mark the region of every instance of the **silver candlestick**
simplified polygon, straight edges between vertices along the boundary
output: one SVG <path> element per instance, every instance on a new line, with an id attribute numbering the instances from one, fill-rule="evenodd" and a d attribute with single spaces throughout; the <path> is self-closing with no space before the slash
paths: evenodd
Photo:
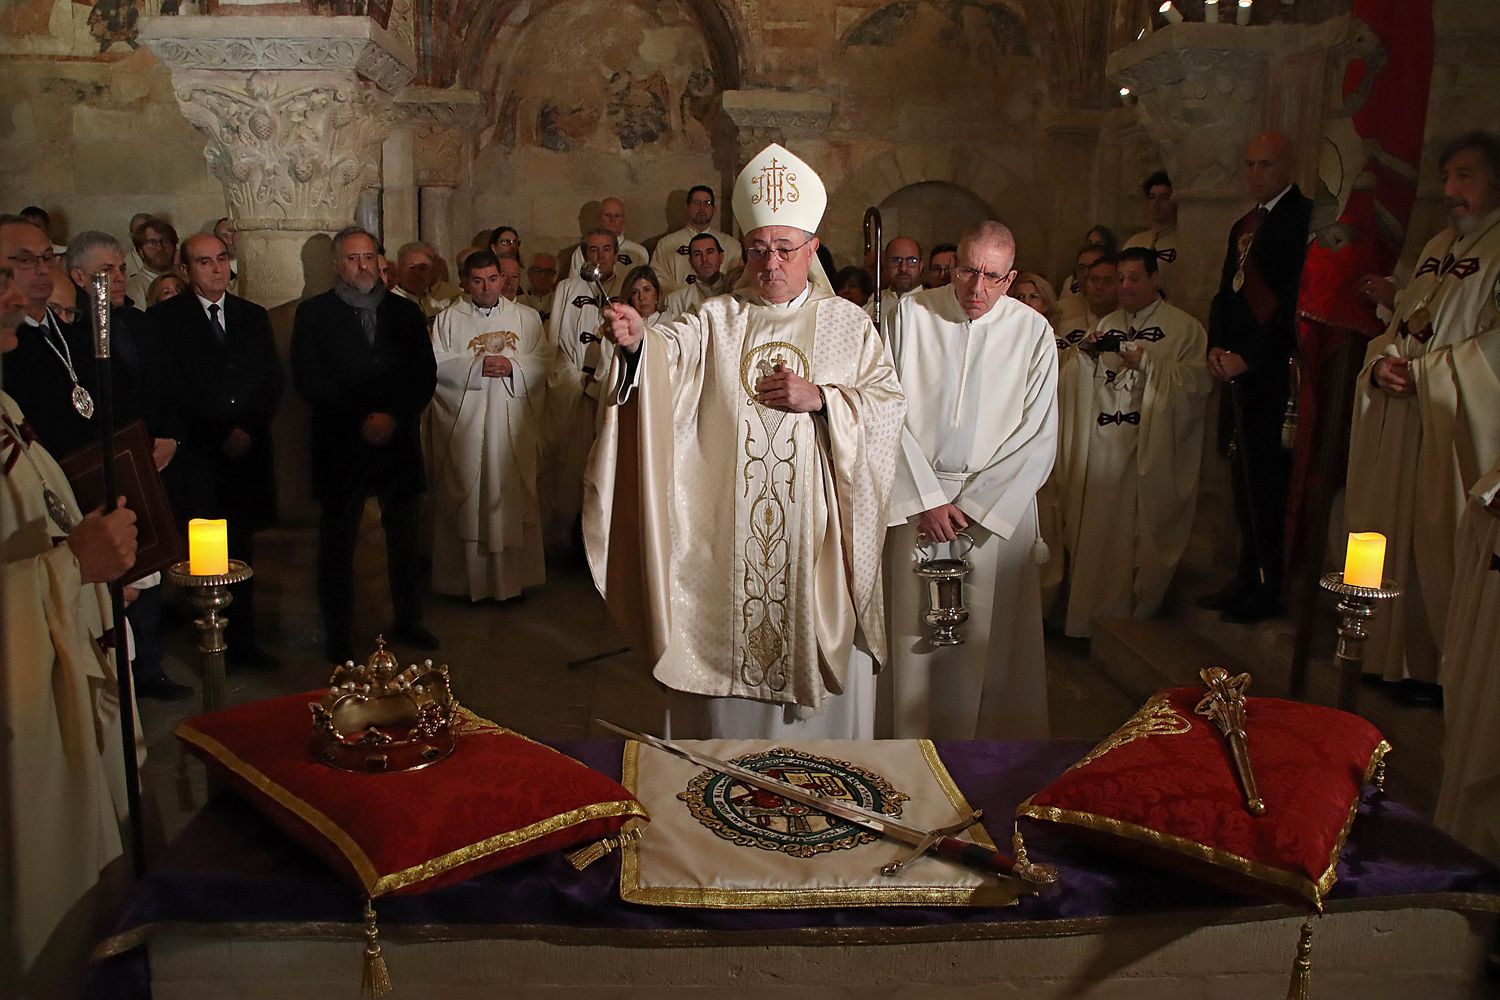
<path id="1" fill-rule="evenodd" d="M 216 711 L 224 706 L 226 686 L 226 655 L 228 647 L 224 635 L 228 620 L 221 612 L 234 601 L 227 587 L 250 579 L 253 575 L 253 569 L 242 560 L 229 559 L 227 573 L 212 575 L 194 575 L 189 572 L 190 562 L 184 559 L 172 565 L 168 571 L 168 580 L 187 589 L 189 602 L 202 615 L 194 620 L 198 630 L 202 669 L 202 706 L 205 711 Z"/>
<path id="2" fill-rule="evenodd" d="M 1368 638 L 1367 623 L 1375 614 L 1378 602 L 1399 596 L 1401 591 L 1394 581 L 1383 579 L 1381 587 L 1375 588 L 1359 586 L 1345 583 L 1343 572 L 1328 573 L 1319 580 L 1320 587 L 1340 596 L 1338 608 L 1342 618 L 1337 632 L 1339 638 L 1335 654 L 1340 670 L 1338 706 L 1342 711 L 1355 712 L 1362 666 L 1364 640 Z"/>

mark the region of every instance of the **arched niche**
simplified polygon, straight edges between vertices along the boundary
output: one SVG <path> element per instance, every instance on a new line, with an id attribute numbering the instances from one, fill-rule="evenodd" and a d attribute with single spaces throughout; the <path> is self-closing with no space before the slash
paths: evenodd
<path id="1" fill-rule="evenodd" d="M 956 243 L 965 230 L 976 223 L 995 216 L 995 211 L 986 201 L 965 187 L 945 181 L 924 181 L 902 187 L 881 201 L 878 207 L 881 213 L 885 240 L 904 235 L 918 241 L 925 255 L 930 253 L 933 246 L 940 243 Z"/>
<path id="2" fill-rule="evenodd" d="M 478 138 L 474 167 L 473 220 L 475 227 L 503 221 L 520 229 L 529 249 L 549 249 L 578 240 L 581 207 L 606 195 L 619 195 L 627 204 L 627 237 L 646 243 L 680 225 L 684 191 L 695 182 L 721 188 L 733 156 L 733 135 L 720 107 L 719 94 L 738 80 L 738 61 L 724 52 L 727 24 L 718 5 L 707 0 L 567 0 L 549 5 L 511 4 L 498 11 L 475 10 L 470 36 L 494 19 L 490 44 L 468 56 L 473 87 L 485 96 L 490 120 Z"/>

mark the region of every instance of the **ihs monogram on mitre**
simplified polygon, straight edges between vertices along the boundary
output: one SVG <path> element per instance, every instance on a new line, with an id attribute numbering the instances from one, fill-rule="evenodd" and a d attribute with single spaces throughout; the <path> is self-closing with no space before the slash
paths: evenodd
<path id="1" fill-rule="evenodd" d="M 519 339 L 517 333 L 507 330 L 490 332 L 478 335 L 472 338 L 468 345 L 469 350 L 477 356 L 493 356 L 502 354 L 508 350 L 515 351 Z"/>

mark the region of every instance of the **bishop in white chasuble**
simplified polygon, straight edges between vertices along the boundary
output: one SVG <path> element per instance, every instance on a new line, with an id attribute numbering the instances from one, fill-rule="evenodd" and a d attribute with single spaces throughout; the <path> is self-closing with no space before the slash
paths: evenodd
<path id="1" fill-rule="evenodd" d="M 1455 532 L 1468 490 L 1500 457 L 1500 282 L 1500 194 L 1480 163 L 1474 164 L 1487 189 L 1469 197 L 1474 206 L 1454 213 L 1463 226 L 1444 229 L 1423 248 L 1414 279 L 1400 292 L 1388 331 L 1371 342 L 1356 388 L 1346 496 L 1346 522 L 1350 531 L 1378 531 L 1387 537 L 1385 573 L 1403 592 L 1372 621 L 1364 652 L 1364 670 L 1393 682 L 1408 677 L 1425 682 L 1437 682 L 1440 650 L 1452 598 Z M 1479 155 L 1470 149 L 1452 156 L 1459 163 Z"/>
<path id="2" fill-rule="evenodd" d="M 519 282 L 519 264 L 511 259 L 497 261 L 485 250 L 466 259 L 462 281 L 472 300 L 460 300 L 437 315 L 431 336 L 437 361 L 437 389 L 425 417 L 426 453 L 433 493 L 433 590 L 476 600 L 505 600 L 545 581 L 538 487 L 541 421 L 552 351 L 536 311 L 511 299 Z"/>
<path id="3" fill-rule="evenodd" d="M 1207 335 L 1198 320 L 1160 298 L 1155 281 L 1156 261 L 1147 247 L 1123 250 L 1119 264 L 1121 309 L 1107 315 L 1080 345 L 1080 353 L 1065 377 L 1066 433 L 1059 451 L 1064 537 L 1069 560 L 1065 628 L 1069 636 L 1088 637 L 1097 618 L 1148 617 L 1156 614 L 1190 536 L 1198 489 L 1206 402 L 1212 383 L 1206 367 Z"/>
<path id="4" fill-rule="evenodd" d="M 900 299 L 890 333 L 893 358 L 908 404 L 902 456 L 893 493 L 886 565 L 890 592 L 891 665 L 882 679 L 882 697 L 890 697 L 894 736 L 948 739 L 1046 737 L 1049 731 L 1039 574 L 1044 552 L 1038 533 L 1036 495 L 1051 471 L 1055 456 L 1057 354 L 1050 325 L 1042 315 L 1007 294 L 1016 246 L 1007 227 L 987 222 L 966 235 L 960 244 L 952 283 Z M 926 555 L 964 555 L 974 567 L 964 582 L 964 602 L 970 614 L 962 646 L 934 646 L 923 616 L 928 609 L 927 584 L 914 574 L 921 532 L 927 540 Z M 961 531 L 973 539 L 972 549 L 954 535 Z"/>
<path id="5" fill-rule="evenodd" d="M 621 344 L 586 480 L 584 532 L 594 578 L 613 615 L 654 665 L 654 677 L 670 689 L 707 697 L 708 732 L 716 738 L 869 737 L 873 735 L 873 663 L 886 655 L 880 568 L 886 509 L 905 403 L 881 340 L 859 307 L 835 296 L 815 264 L 815 230 L 826 200 L 815 172 L 774 143 L 747 165 L 736 194 L 736 216 L 749 227 L 747 284 L 742 297 L 718 296 L 672 324 L 647 328 L 629 307 L 617 307 L 609 335 Z"/>

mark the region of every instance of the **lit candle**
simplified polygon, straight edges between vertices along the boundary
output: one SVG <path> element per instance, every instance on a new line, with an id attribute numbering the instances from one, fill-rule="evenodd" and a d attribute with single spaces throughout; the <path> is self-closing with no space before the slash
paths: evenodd
<path id="1" fill-rule="evenodd" d="M 1236 23 L 1241 26 L 1245 26 L 1249 25 L 1251 19 L 1253 0 L 1238 0 L 1236 15 Z"/>
<path id="2" fill-rule="evenodd" d="M 1168 23 L 1173 24 L 1182 22 L 1183 18 L 1182 14 L 1177 9 L 1171 0 L 1166 0 L 1158 7 L 1158 13 L 1162 15 Z"/>
<path id="3" fill-rule="evenodd" d="M 227 537 L 227 521 L 223 519 L 206 519 L 196 518 L 189 521 L 188 530 L 190 574 L 196 576 L 219 575 L 229 573 L 229 564 Z"/>
<path id="4" fill-rule="evenodd" d="M 1218 0 L 1205 0 L 1204 11 L 1204 19 L 1205 23 L 1217 23 L 1220 21 Z"/>
<path id="5" fill-rule="evenodd" d="M 1378 532 L 1356 532 L 1349 535 L 1343 582 L 1350 585 L 1375 589 L 1381 587 L 1383 582 L 1383 567 L 1387 538 Z"/>

